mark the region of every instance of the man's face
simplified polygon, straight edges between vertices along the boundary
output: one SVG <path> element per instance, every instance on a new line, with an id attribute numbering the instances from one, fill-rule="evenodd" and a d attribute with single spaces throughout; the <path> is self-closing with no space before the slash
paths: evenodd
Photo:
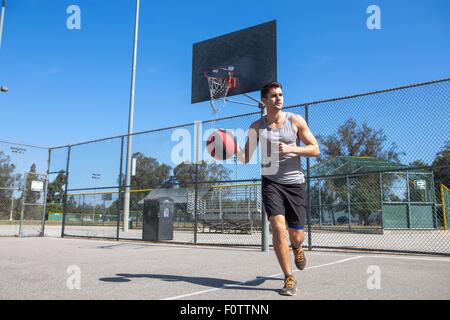
<path id="1" fill-rule="evenodd" d="M 271 108 L 277 110 L 282 110 L 284 101 L 283 97 L 283 93 L 281 88 L 271 88 L 269 92 L 267 93 L 265 98 L 262 99 L 262 101 L 265 105 L 267 108 Z"/>

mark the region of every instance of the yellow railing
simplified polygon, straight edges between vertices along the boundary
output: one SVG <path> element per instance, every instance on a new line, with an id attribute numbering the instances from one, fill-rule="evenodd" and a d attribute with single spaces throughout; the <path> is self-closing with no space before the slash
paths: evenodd
<path id="1" fill-rule="evenodd" d="M 244 187 L 252 187 L 261 185 L 259 184 L 236 184 L 234 185 L 225 185 L 215 186 L 211 186 L 211 189 L 222 189 L 227 188 Z"/>
<path id="2" fill-rule="evenodd" d="M 91 192 L 72 194 L 67 194 L 68 197 L 73 196 L 82 196 L 84 195 L 89 196 L 100 195 L 111 194 L 115 194 L 119 193 L 118 191 L 115 191 L 111 192 Z M 139 189 L 137 190 L 132 190 L 129 192 L 134 193 L 149 192 L 153 190 L 151 189 Z M 126 191 L 120 191 L 123 193 Z"/>

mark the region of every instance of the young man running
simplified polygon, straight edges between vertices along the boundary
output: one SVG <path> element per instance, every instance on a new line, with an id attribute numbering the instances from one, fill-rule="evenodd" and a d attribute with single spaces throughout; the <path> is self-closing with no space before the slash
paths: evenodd
<path id="1" fill-rule="evenodd" d="M 305 190 L 305 178 L 300 168 L 300 157 L 317 157 L 320 153 L 318 145 L 306 122 L 301 116 L 287 112 L 283 112 L 283 95 L 281 83 L 272 82 L 266 85 L 261 92 L 261 98 L 267 110 L 267 115 L 251 125 L 245 149 L 237 148 L 237 156 L 240 162 L 248 164 L 259 142 L 262 144 L 262 193 L 263 205 L 271 226 L 273 237 L 273 245 L 278 261 L 285 276 L 284 287 L 278 292 L 282 295 L 292 296 L 297 293 L 297 281 L 293 274 L 291 266 L 289 243 L 286 236 L 286 224 L 288 229 L 290 243 L 293 249 L 296 267 L 301 270 L 305 269 L 307 260 L 302 248 L 305 235 L 306 206 L 307 202 Z M 305 146 L 299 146 L 299 141 L 303 142 Z"/>

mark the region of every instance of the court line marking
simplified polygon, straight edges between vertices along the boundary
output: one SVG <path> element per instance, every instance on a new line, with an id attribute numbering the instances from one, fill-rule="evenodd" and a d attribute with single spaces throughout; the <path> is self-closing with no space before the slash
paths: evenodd
<path id="1" fill-rule="evenodd" d="M 398 256 L 378 255 L 368 255 L 363 257 L 367 258 L 384 259 L 409 260 L 425 261 L 434 262 L 450 262 L 450 258 L 446 258 L 444 257 L 440 258 L 436 257 L 416 257 Z"/>
<path id="2" fill-rule="evenodd" d="M 450 258 L 431 256 L 430 257 L 424 256 L 408 256 L 400 254 L 388 254 L 380 252 L 381 253 L 374 254 L 368 253 L 362 253 L 364 258 L 388 259 L 407 260 L 427 261 L 432 262 L 450 262 Z M 132 240 L 124 240 L 118 243 L 112 240 L 93 239 L 69 238 L 62 239 L 67 242 L 72 241 L 82 241 L 89 242 L 98 241 L 102 243 L 109 243 L 118 246 L 130 245 L 131 246 L 135 245 L 137 247 L 131 249 L 139 249 L 161 247 L 161 244 L 151 244 L 153 243 L 139 244 Z M 255 252 L 255 248 L 249 248 L 233 247 L 229 248 L 220 246 L 221 247 L 217 247 L 213 246 L 204 246 L 196 247 L 194 248 L 199 250 L 206 249 L 217 249 L 234 251 L 232 250 Z M 350 252 L 314 251 L 310 251 L 309 254 L 321 256 L 348 256 L 353 254 Z M 164 248 L 171 249 L 191 249 L 191 245 L 179 244 L 168 244 Z M 29 238 L 25 237 L 26 238 L 19 238 L 23 241 L 34 241 L 37 239 L 57 241 L 61 241 L 62 238 L 47 237 L 39 238 L 33 237 Z M 160 250 L 154 250 L 151 252 L 165 251 L 167 250 L 161 248 Z M 2 239 L 13 239 L 8 236 L 6 236 Z M 18 238 L 14 238 L 15 241 Z"/>
<path id="3" fill-rule="evenodd" d="M 166 298 L 160 299 L 163 300 L 174 300 L 189 297 L 212 292 L 225 289 L 228 288 L 245 285 L 252 282 L 258 281 L 261 277 L 246 281 L 235 284 L 229 285 L 223 285 L 222 287 L 205 290 L 182 295 Z M 353 257 L 336 261 L 334 262 L 324 264 L 308 267 L 304 270 L 314 269 L 333 265 L 363 258 L 363 256 L 355 256 L 357 257 Z M 284 274 L 282 273 L 277 273 L 277 274 L 266 276 L 266 278 L 270 278 L 282 276 Z M 297 272 L 300 270 L 297 270 L 293 272 Z"/>
<path id="4" fill-rule="evenodd" d="M 358 252 L 365 258 L 389 259 L 407 260 L 411 260 L 428 261 L 432 262 L 436 261 L 441 262 L 450 262 L 450 257 L 440 256 L 434 255 L 436 256 L 430 255 L 429 256 L 423 255 L 406 254 L 384 253 L 378 253 L 374 254 L 369 252 L 365 253 Z M 308 253 L 317 256 L 349 256 L 353 254 L 350 252 L 326 252 L 310 251 L 306 253 Z"/>

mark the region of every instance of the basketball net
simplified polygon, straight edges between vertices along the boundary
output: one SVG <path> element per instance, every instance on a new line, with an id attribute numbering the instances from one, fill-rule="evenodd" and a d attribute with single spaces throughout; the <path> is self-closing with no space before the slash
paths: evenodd
<path id="1" fill-rule="evenodd" d="M 228 68 L 220 68 L 211 70 L 209 73 L 207 72 L 204 74 L 207 79 L 210 93 L 210 101 L 213 112 L 216 115 L 219 111 L 219 106 L 225 106 L 226 102 L 226 98 L 230 89 L 236 88 L 236 78 L 232 75 L 234 75 L 234 67 L 230 67 Z M 225 74 L 227 76 L 218 77 L 219 73 Z"/>

